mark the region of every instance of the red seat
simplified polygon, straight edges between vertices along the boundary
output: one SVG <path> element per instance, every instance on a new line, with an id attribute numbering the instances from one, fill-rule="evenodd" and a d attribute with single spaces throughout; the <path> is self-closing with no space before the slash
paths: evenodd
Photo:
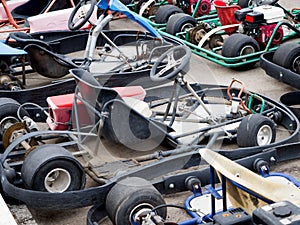
<path id="1" fill-rule="evenodd" d="M 226 3 L 221 0 L 215 0 L 213 3 L 216 9 L 220 22 L 222 25 L 222 26 L 234 24 L 239 24 L 240 22 L 241 21 L 237 21 L 234 16 L 235 11 L 239 10 L 242 8 L 238 5 L 226 5 Z M 234 27 L 230 28 L 226 28 L 224 29 L 227 34 L 230 34 L 235 33 L 238 28 L 239 27 Z"/>

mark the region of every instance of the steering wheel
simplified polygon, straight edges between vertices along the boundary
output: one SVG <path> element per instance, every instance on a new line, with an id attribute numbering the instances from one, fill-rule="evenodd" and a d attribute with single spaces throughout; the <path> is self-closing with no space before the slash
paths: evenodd
<path id="1" fill-rule="evenodd" d="M 168 50 L 158 58 L 151 69 L 150 74 L 150 78 L 154 81 L 163 81 L 171 78 L 183 71 L 187 71 L 189 68 L 189 64 L 191 56 L 191 51 L 187 46 L 181 45 L 183 46 L 177 46 L 172 48 Z M 160 68 L 162 64 L 163 65 L 161 70 L 157 69 Z"/>
<path id="2" fill-rule="evenodd" d="M 96 0 L 81 0 L 75 7 L 70 15 L 69 19 L 68 20 L 68 28 L 71 30 L 75 30 L 79 29 L 88 21 L 92 14 L 94 10 L 94 8 L 96 4 Z"/>

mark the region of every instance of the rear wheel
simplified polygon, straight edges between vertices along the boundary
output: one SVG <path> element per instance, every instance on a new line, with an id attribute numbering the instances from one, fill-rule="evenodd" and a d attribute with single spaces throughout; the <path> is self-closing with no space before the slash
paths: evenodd
<path id="1" fill-rule="evenodd" d="M 155 23 L 162 24 L 168 23 L 167 22 L 168 20 L 171 15 L 178 13 L 183 13 L 183 10 L 176 6 L 172 5 L 163 5 L 158 8 L 155 18 Z"/>
<path id="2" fill-rule="evenodd" d="M 251 114 L 251 115 L 244 117 L 240 124 L 240 125 L 237 132 L 237 144 L 241 147 L 264 146 L 268 145 L 274 142 L 276 137 L 276 131 L 275 124 L 272 120 L 267 117 L 260 114 Z"/>
<path id="3" fill-rule="evenodd" d="M 135 177 L 129 177 L 122 180 L 116 184 L 110 191 L 107 196 L 106 203 L 106 210 L 112 222 L 116 225 L 131 225 L 134 220 L 140 216 L 151 211 L 154 207 L 165 204 L 164 200 L 160 193 L 151 185 L 151 183 L 141 178 Z M 166 208 L 162 208 L 156 211 L 161 217 L 166 218 Z"/>
<path id="4" fill-rule="evenodd" d="M 131 3 L 133 1 L 131 0 L 121 0 L 121 2 L 125 5 L 127 5 Z"/>
<path id="5" fill-rule="evenodd" d="M 54 144 L 50 144 L 48 145 L 44 145 L 35 149 L 28 155 L 24 161 L 22 168 L 21 174 L 25 187 L 32 190 L 48 192 L 55 193 L 60 193 L 64 192 L 69 191 L 79 190 L 83 188 L 85 184 L 85 174 L 84 169 L 79 163 L 72 155 L 72 154 L 62 147 Z"/>
<path id="6" fill-rule="evenodd" d="M 166 27 L 166 32 L 170 34 L 174 35 L 179 32 L 183 32 L 188 30 L 191 28 L 195 27 L 197 23 L 197 20 L 191 16 L 187 14 L 183 13 L 178 13 L 176 14 L 171 16 L 168 21 Z"/>
<path id="7" fill-rule="evenodd" d="M 2 138 L 6 130 L 12 125 L 17 122 L 20 122 L 20 120 L 19 116 L 21 117 L 22 118 L 25 116 L 29 116 L 28 112 L 23 108 L 19 109 L 20 105 L 16 100 L 9 98 L 0 98 L 0 138 Z M 18 115 L 18 109 L 19 111 L 19 115 Z"/>
<path id="8" fill-rule="evenodd" d="M 252 0 L 238 0 L 237 4 L 242 8 L 246 8 L 250 6 L 251 4 L 252 6 Z"/>
<path id="9" fill-rule="evenodd" d="M 228 58 L 242 56 L 252 54 L 259 51 L 260 49 L 259 45 L 256 40 L 246 35 L 242 34 L 234 34 L 230 36 L 224 41 L 224 43 L 222 49 L 222 55 L 225 57 L 230 57 Z M 257 63 L 255 62 L 246 63 L 246 59 L 245 58 L 245 64 L 242 65 L 234 68 L 239 69 L 245 70 L 251 68 Z"/>
<path id="10" fill-rule="evenodd" d="M 278 48 L 275 52 L 273 58 L 273 62 L 285 68 L 289 69 L 294 72 L 300 74 L 300 45 L 297 43 L 286 43 L 284 44 L 279 46 Z"/>

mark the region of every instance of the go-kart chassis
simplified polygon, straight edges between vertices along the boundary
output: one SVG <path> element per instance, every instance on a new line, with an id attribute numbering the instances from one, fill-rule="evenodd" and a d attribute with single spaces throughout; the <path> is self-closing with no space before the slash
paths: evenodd
<path id="1" fill-rule="evenodd" d="M 293 144 L 288 144 L 266 149 L 261 152 L 254 153 L 234 161 L 239 164 L 251 170 L 258 170 L 256 165 L 258 161 L 263 161 L 271 166 L 283 162 L 299 158 L 299 151 L 297 150 L 299 147 L 299 143 L 291 143 Z M 210 178 L 210 174 L 213 170 L 209 167 L 167 177 L 153 185 L 161 191 L 162 189 L 159 189 L 163 186 L 163 194 L 174 193 L 188 188 L 186 186 L 186 181 L 192 177 L 201 181 L 201 186 L 209 185 L 216 182 L 216 180 Z M 88 211 L 87 220 L 87 225 L 102 224 L 98 222 L 100 222 L 107 217 L 107 213 L 104 202 L 100 202 L 95 205 Z M 202 220 L 196 212 L 192 212 L 188 210 L 190 208 L 189 204 L 191 200 L 198 197 L 199 195 L 198 191 L 194 190 L 190 190 L 194 193 L 185 200 L 185 206 L 187 210 L 191 217 L 191 219 L 183 222 L 183 224 L 201 224 Z M 227 157 L 231 157 L 224 151 L 216 151 Z M 228 154 L 239 154 L 240 150 L 241 149 L 237 149 L 232 152 Z M 169 187 L 175 187 L 173 189 Z M 297 184 L 299 185 L 299 181 Z"/>
<path id="2" fill-rule="evenodd" d="M 10 144 L 5 150 L 1 157 L 0 174 L 1 172 L 1 186 L 4 194 L 26 203 L 29 207 L 49 209 L 62 209 L 82 207 L 95 204 L 104 201 L 106 195 L 110 189 L 115 183 L 128 176 L 137 176 L 151 181 L 158 189 L 161 193 L 175 192 L 185 190 L 184 180 L 191 175 L 195 175 L 201 179 L 204 185 L 209 181 L 209 174 L 207 169 L 199 171 L 186 172 L 182 174 L 167 176 L 168 173 L 181 169 L 191 167 L 199 164 L 201 160 L 197 152 L 197 146 L 183 147 L 167 151 L 159 151 L 149 155 L 145 155 L 141 157 L 142 161 L 146 161 L 150 160 L 150 164 L 145 164 L 141 166 L 134 167 L 121 173 L 116 172 L 111 178 L 104 180 L 100 186 L 88 188 L 84 190 L 73 191 L 62 193 L 52 193 L 29 190 L 22 187 L 22 185 L 10 182 L 8 177 L 9 169 L 7 159 L 24 155 L 24 150 L 14 151 L 24 141 L 29 140 L 33 137 L 40 141 L 47 140 L 52 137 L 64 137 L 70 139 L 57 145 L 64 146 L 73 146 L 79 143 L 81 137 L 94 137 L 98 134 L 72 131 L 36 131 L 20 137 Z M 251 158 L 253 154 L 259 154 L 268 161 L 277 162 L 295 157 L 297 149 L 292 144 L 290 148 L 277 146 L 298 140 L 299 122 L 284 105 L 280 109 L 283 113 L 282 123 L 291 130 L 293 130 L 289 138 L 264 146 L 243 148 L 236 150 L 220 150 L 218 151 L 232 159 Z M 295 153 L 291 155 L 283 153 L 286 148 Z M 19 169 L 22 165 L 22 163 L 15 163 L 14 167 Z M 271 104 L 276 104 L 273 100 L 266 98 Z M 170 94 L 170 91 L 163 87 L 164 92 Z M 251 163 L 247 161 L 247 167 L 251 167 Z M 263 152 L 269 146 L 271 150 Z M 203 88 L 213 87 L 209 85 Z M 80 150 L 77 154 L 83 154 Z"/>

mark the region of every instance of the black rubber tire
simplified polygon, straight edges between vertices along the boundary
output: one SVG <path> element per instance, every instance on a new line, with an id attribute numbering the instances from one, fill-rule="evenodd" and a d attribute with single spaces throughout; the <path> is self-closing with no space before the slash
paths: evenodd
<path id="1" fill-rule="evenodd" d="M 159 24 L 163 24 L 167 23 L 168 20 L 171 15 L 178 13 L 183 13 L 183 10 L 176 6 L 172 5 L 163 5 L 159 7 L 155 16 L 155 23 Z"/>
<path id="2" fill-rule="evenodd" d="M 263 126 L 267 126 L 270 130 L 272 135 L 271 138 L 270 143 L 274 142 L 276 138 L 276 127 L 274 122 L 269 118 L 260 114 L 252 114 L 243 118 L 241 122 L 237 131 L 237 142 L 238 146 L 243 147 L 247 147 L 260 146 L 260 145 L 257 140 L 257 137 L 260 130 Z"/>
<path id="3" fill-rule="evenodd" d="M 13 117 L 17 119 L 18 119 L 17 112 L 20 106 L 20 105 L 16 100 L 9 98 L 0 98 L 0 121 L 1 121 L 6 117 Z M 29 116 L 28 112 L 23 108 L 20 111 L 20 115 L 21 117 L 25 116 Z M 2 140 L 2 132 L 0 132 L 0 136 Z"/>
<path id="4" fill-rule="evenodd" d="M 296 65 L 298 64 L 293 62 L 296 60 L 299 62 L 300 62 L 300 44 L 296 43 L 286 43 L 281 45 L 280 45 L 273 55 L 273 61 L 274 63 L 283 67 L 291 70 L 292 71 L 300 74 L 300 65 Z"/>
<path id="5" fill-rule="evenodd" d="M 31 190 L 41 191 L 46 192 L 50 192 L 45 186 L 44 182 L 47 175 L 54 169 L 62 169 L 68 172 L 70 176 L 70 183 L 66 189 L 62 192 L 70 191 L 79 190 L 83 189 L 85 185 L 85 174 L 84 169 L 71 153 L 64 148 L 58 145 L 52 144 L 48 144 L 39 147 L 33 150 L 26 158 L 22 166 L 21 173 L 22 179 L 25 187 Z"/>
<path id="6" fill-rule="evenodd" d="M 249 2 L 252 0 L 238 0 L 237 5 L 238 5 L 242 8 L 248 8 L 249 6 Z"/>
<path id="7" fill-rule="evenodd" d="M 191 28 L 196 26 L 197 22 L 197 20 L 191 16 L 185 13 L 178 13 L 176 14 L 171 16 L 167 22 L 166 27 L 166 32 L 170 34 L 175 35 L 176 33 L 184 31 L 186 29 Z"/>
<path id="8" fill-rule="evenodd" d="M 272 5 L 276 4 L 279 0 L 256 0 L 256 4 L 257 2 L 256 6 L 267 5 Z"/>
<path id="9" fill-rule="evenodd" d="M 133 1 L 131 0 L 121 0 L 121 2 L 125 5 L 127 5 L 131 3 Z"/>
<path id="10" fill-rule="evenodd" d="M 145 206 L 140 208 L 149 208 L 149 210 L 154 207 L 165 204 L 165 202 L 161 194 L 152 186 L 150 182 L 144 179 L 136 177 L 128 177 L 115 184 L 110 191 L 107 196 L 106 201 L 106 210 L 111 221 L 116 225 L 131 225 L 130 220 L 130 215 L 135 212 L 139 210 L 135 207 L 144 205 Z M 157 210 L 158 215 L 164 218 L 166 218 L 167 211 L 165 207 Z"/>
<path id="11" fill-rule="evenodd" d="M 234 34 L 225 39 L 222 49 L 222 56 L 227 57 L 237 57 L 243 55 L 241 51 L 247 46 L 254 49 L 252 50 L 257 53 L 260 49 L 259 45 L 256 40 L 252 38 L 249 36 L 242 34 Z M 237 69 L 241 69 L 243 70 L 252 68 L 256 63 L 256 62 L 252 63 L 249 63 L 242 66 L 235 68 Z"/>

